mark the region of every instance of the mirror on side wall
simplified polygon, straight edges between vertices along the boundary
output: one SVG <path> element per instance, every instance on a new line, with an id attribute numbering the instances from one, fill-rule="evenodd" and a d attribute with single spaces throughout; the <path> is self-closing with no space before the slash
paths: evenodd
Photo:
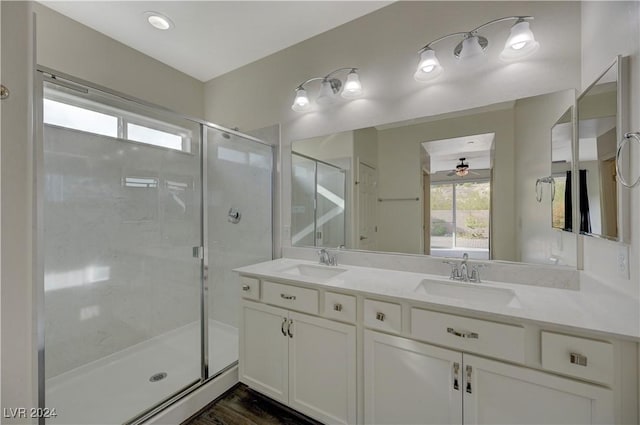
<path id="1" fill-rule="evenodd" d="M 573 121 L 572 117 L 573 111 L 573 107 L 569 107 L 553 126 L 551 132 L 551 157 L 552 163 L 551 168 L 552 228 L 572 232 L 573 208 L 572 174 L 573 154 Z"/>
<path id="2" fill-rule="evenodd" d="M 349 249 L 460 258 L 466 252 L 471 258 L 566 265 L 576 266 L 575 235 L 554 230 L 549 224 L 552 206 L 550 197 L 543 203 L 536 202 L 535 182 L 541 175 L 566 174 L 567 169 L 552 167 L 550 129 L 555 125 L 571 125 L 571 108 L 575 101 L 574 89 L 404 122 L 386 124 L 292 142 L 292 174 L 291 237 L 293 246 L 344 247 Z M 569 133 L 568 162 L 565 166 L 571 167 L 571 137 Z M 568 110 L 568 122 L 562 122 Z"/>
<path id="3" fill-rule="evenodd" d="M 578 122 L 578 173 L 579 203 L 578 216 L 580 233 L 615 240 L 621 240 L 621 230 L 623 226 L 623 219 L 620 206 L 625 200 L 626 193 L 617 181 L 615 159 L 622 132 L 621 127 L 620 71 L 621 59 L 617 59 L 599 78 L 580 95 L 577 102 Z"/>

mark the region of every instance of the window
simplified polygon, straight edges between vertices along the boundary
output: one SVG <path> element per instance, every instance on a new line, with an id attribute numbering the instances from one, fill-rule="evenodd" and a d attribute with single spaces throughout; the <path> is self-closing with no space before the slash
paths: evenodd
<path id="1" fill-rule="evenodd" d="M 115 116 L 72 105 L 49 99 L 44 99 L 43 116 L 44 123 L 107 136 L 114 137 L 118 137 L 118 118 Z"/>
<path id="2" fill-rule="evenodd" d="M 191 131 L 186 129 L 147 117 L 131 113 L 114 107 L 89 100 L 79 96 L 75 96 L 52 89 L 47 87 L 43 104 L 43 122 L 47 124 L 120 139 L 133 141 L 159 147 L 190 152 Z"/>
<path id="3" fill-rule="evenodd" d="M 430 234 L 431 244 L 431 255 L 442 256 L 452 256 L 459 252 L 468 252 L 472 258 L 488 259 L 489 254 L 490 214 L 490 182 L 486 181 L 460 182 L 431 184 L 431 230 Z"/>

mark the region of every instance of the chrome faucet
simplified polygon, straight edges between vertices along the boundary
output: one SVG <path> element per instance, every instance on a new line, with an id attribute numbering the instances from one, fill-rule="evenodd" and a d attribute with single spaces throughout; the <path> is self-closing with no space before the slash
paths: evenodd
<path id="1" fill-rule="evenodd" d="M 467 253 L 464 253 L 460 264 L 454 261 L 445 260 L 443 262 L 451 266 L 451 270 L 450 279 L 459 281 L 481 283 L 479 269 L 483 267 L 487 267 L 487 264 L 477 264 L 471 266 L 471 273 L 469 273 L 469 266 L 467 263 L 469 257 Z"/>
<path id="2" fill-rule="evenodd" d="M 467 265 L 468 257 L 469 259 L 468 253 L 464 253 L 462 258 L 463 258 L 460 265 L 460 280 L 465 281 L 469 281 L 468 269 Z"/>
<path id="3" fill-rule="evenodd" d="M 325 265 L 333 266 L 337 266 L 337 260 L 336 256 L 331 256 L 327 250 L 323 248 L 318 251 L 319 259 L 319 263 Z"/>

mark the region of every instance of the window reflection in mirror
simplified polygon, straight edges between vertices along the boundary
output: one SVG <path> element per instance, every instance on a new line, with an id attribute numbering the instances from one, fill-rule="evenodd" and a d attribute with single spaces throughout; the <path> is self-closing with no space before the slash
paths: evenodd
<path id="1" fill-rule="evenodd" d="M 578 180 L 580 233 L 596 235 L 611 239 L 617 239 L 619 234 L 618 213 L 618 196 L 616 176 L 615 158 L 618 139 L 617 135 L 618 109 L 618 69 L 617 64 L 610 68 L 578 99 L 579 181 Z"/>

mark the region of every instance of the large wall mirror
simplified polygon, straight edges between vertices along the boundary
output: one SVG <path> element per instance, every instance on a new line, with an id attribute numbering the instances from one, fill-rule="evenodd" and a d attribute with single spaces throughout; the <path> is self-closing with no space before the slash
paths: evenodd
<path id="1" fill-rule="evenodd" d="M 575 101 L 575 91 L 571 89 L 447 114 L 382 125 L 292 142 L 292 171 L 291 239 L 293 246 L 310 246 L 453 257 L 468 253 L 471 258 L 566 265 L 576 266 L 576 234 L 552 229 L 554 199 L 549 194 L 537 203 L 535 187 L 537 178 L 554 174 L 566 178 L 566 167 L 571 168 L 571 109 Z M 566 131 L 565 124 L 569 129 L 564 164 L 552 164 L 552 134 Z M 566 229 L 564 221 L 558 228 Z"/>
<path id="2" fill-rule="evenodd" d="M 578 153 L 579 157 L 578 172 L 579 201 L 578 216 L 580 233 L 623 242 L 628 231 L 626 210 L 623 205 L 628 205 L 628 191 L 618 182 L 616 174 L 616 153 L 623 134 L 623 104 L 625 59 L 620 57 L 589 87 L 579 96 L 577 104 L 578 116 Z M 628 170 L 629 166 L 620 168 L 622 172 Z M 629 155 L 622 156 L 628 159 Z"/>

